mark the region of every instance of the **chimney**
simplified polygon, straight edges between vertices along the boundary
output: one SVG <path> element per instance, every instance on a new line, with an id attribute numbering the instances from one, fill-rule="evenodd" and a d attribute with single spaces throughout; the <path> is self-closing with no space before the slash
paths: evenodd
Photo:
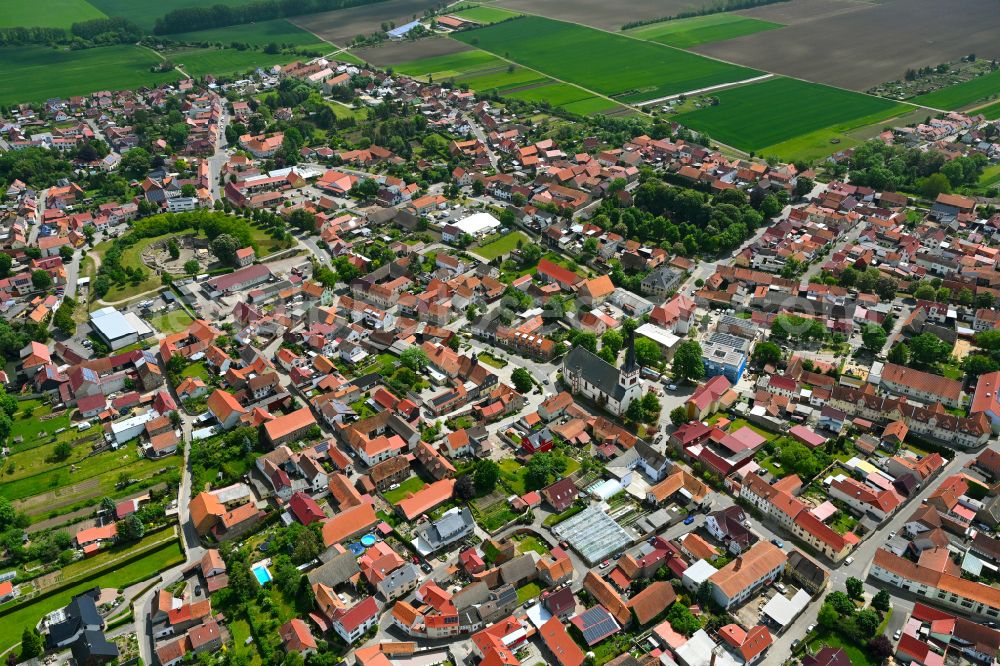
<path id="1" fill-rule="evenodd" d="M 736 572 L 740 571 L 742 567 L 742 557 L 738 555 L 733 562 L 734 566 L 733 571 Z"/>

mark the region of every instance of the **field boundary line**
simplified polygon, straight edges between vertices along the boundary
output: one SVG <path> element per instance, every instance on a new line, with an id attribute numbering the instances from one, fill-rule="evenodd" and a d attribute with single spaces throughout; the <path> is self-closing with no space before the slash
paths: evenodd
<path id="1" fill-rule="evenodd" d="M 775 77 L 776 75 L 772 73 L 767 73 L 760 76 L 754 77 L 740 81 L 715 85 L 699 89 L 678 93 L 655 99 L 636 103 L 635 105 L 640 107 L 655 104 L 685 96 L 697 95 L 723 89 L 756 83 L 765 80 Z"/>

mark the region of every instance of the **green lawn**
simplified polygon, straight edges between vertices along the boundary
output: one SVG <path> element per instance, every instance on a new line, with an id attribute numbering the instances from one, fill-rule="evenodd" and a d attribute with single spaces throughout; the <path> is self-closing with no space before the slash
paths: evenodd
<path id="1" fill-rule="evenodd" d="M 455 12 L 450 15 L 486 25 L 502 21 L 521 15 L 517 12 L 495 7 L 477 6 Z"/>
<path id="2" fill-rule="evenodd" d="M 838 511 L 835 515 L 833 520 L 830 524 L 831 528 L 839 534 L 845 534 L 853 530 L 858 522 L 855 518 L 845 511 Z"/>
<path id="3" fill-rule="evenodd" d="M 68 28 L 73 23 L 104 17 L 103 13 L 85 0 L 44 0 L 33 2 L 22 0 L 0 0 L 0 28 L 17 27 L 59 27 Z"/>
<path id="4" fill-rule="evenodd" d="M 137 46 L 122 45 L 72 51 L 54 49 L 42 46 L 24 46 L 0 48 L 0 104 L 43 101 L 51 96 L 68 97 L 72 95 L 85 95 L 97 90 L 105 89 L 118 90 L 157 85 L 176 80 L 181 76 L 175 71 L 164 73 L 151 73 L 150 68 L 161 60 L 149 50 Z"/>
<path id="5" fill-rule="evenodd" d="M 553 106 L 561 106 L 586 100 L 594 99 L 593 95 L 579 87 L 559 82 L 554 82 L 536 87 L 526 88 L 506 93 L 507 97 L 527 102 L 547 102 Z"/>
<path id="6" fill-rule="evenodd" d="M 498 369 L 505 367 L 508 363 L 497 358 L 486 352 L 480 352 L 477 359 L 481 362 Z"/>
<path id="7" fill-rule="evenodd" d="M 170 36 L 177 41 L 186 41 L 194 43 L 220 43 L 227 46 L 233 43 L 243 43 L 263 47 L 273 43 L 283 46 L 291 46 L 330 51 L 332 46 L 313 34 L 283 19 L 268 20 L 251 24 L 225 27 L 193 32 L 182 33 Z"/>
<path id="8" fill-rule="evenodd" d="M 988 100 L 1000 94 L 1000 69 L 966 82 L 946 87 L 936 91 L 913 98 L 912 102 L 938 109 L 954 110 L 976 102 Z"/>
<path id="9" fill-rule="evenodd" d="M 993 165 L 985 168 L 978 182 L 979 185 L 983 187 L 988 187 L 1000 182 L 1000 165 Z"/>
<path id="10" fill-rule="evenodd" d="M 720 62 L 659 44 L 637 40 L 574 24 L 533 16 L 529 16 L 479 29 L 455 34 L 454 38 L 484 50 L 492 52 L 551 76 L 627 102 L 637 102 L 714 85 L 742 80 L 759 75 L 757 71 Z"/>
<path id="11" fill-rule="evenodd" d="M 159 572 L 183 561 L 184 557 L 178 541 L 174 540 L 163 548 L 147 554 L 143 557 L 125 566 L 116 567 L 97 578 L 76 584 L 59 593 L 34 602 L 30 602 L 16 606 L 17 609 L 0 617 L 0 652 L 19 643 L 23 628 L 35 625 L 43 615 L 66 605 L 73 596 L 95 586 L 117 588 L 154 576 Z M 0 606 L 0 612 L 15 605 Z"/>
<path id="12" fill-rule="evenodd" d="M 619 109 L 625 109 L 629 107 L 623 107 L 603 98 L 596 96 L 562 105 L 562 108 L 567 111 L 579 115 L 591 115 Z"/>
<path id="13" fill-rule="evenodd" d="M 193 322 L 193 318 L 183 309 L 177 309 L 152 317 L 148 321 L 149 324 L 159 331 L 165 334 L 170 334 L 179 332 L 185 330 Z"/>
<path id="14" fill-rule="evenodd" d="M 518 602 L 521 604 L 531 599 L 537 598 L 541 594 L 541 589 L 539 585 L 535 583 L 528 583 L 517 589 Z"/>
<path id="15" fill-rule="evenodd" d="M 0 485 L 0 496 L 13 500 L 24 500 L 44 493 L 59 496 L 62 489 L 84 483 L 89 487 L 93 487 L 93 495 L 98 498 L 115 489 L 119 474 L 126 471 L 132 480 L 139 480 L 150 476 L 163 467 L 178 466 L 180 457 L 172 457 L 160 460 L 150 460 L 142 456 L 133 442 L 115 451 L 110 450 L 94 456 L 84 457 L 92 446 L 90 442 L 74 446 L 69 458 L 63 461 L 52 461 L 51 450 L 56 445 L 46 445 L 21 454 L 16 454 L 7 461 L 3 481 Z M 14 474 L 8 474 L 12 463 L 16 464 Z"/>
<path id="16" fill-rule="evenodd" d="M 18 403 L 18 411 L 14 414 L 10 437 L 12 441 L 18 437 L 23 439 L 23 443 L 11 445 L 13 452 L 29 449 L 40 446 L 39 433 L 44 432 L 51 436 L 56 430 L 69 427 L 69 410 L 57 417 L 43 420 L 43 418 L 51 414 L 52 410 L 51 406 L 43 405 L 40 400 L 25 400 Z"/>
<path id="17" fill-rule="evenodd" d="M 865 649 L 845 640 L 836 634 L 820 628 L 817 633 L 816 638 L 809 641 L 809 647 L 815 652 L 825 646 L 843 649 L 847 655 L 852 666 L 877 666 L 877 662 L 872 660 Z"/>
<path id="18" fill-rule="evenodd" d="M 631 36 L 680 48 L 686 48 L 701 44 L 726 40 L 763 31 L 785 27 L 781 24 L 749 18 L 735 14 L 721 13 L 682 19 L 672 20 L 648 25 L 626 31 Z"/>
<path id="19" fill-rule="evenodd" d="M 547 555 L 549 552 L 548 548 L 536 537 L 531 535 L 526 535 L 518 539 L 519 538 L 515 538 L 517 542 L 517 552 L 524 553 L 531 551 L 535 552 L 543 556 Z"/>
<path id="20" fill-rule="evenodd" d="M 57 580 L 52 582 L 50 586 L 60 581 L 71 580 L 86 573 L 104 568 L 115 561 L 119 561 L 127 557 L 129 552 L 137 552 L 141 550 L 159 550 L 159 546 L 165 546 L 171 542 L 176 542 L 176 535 L 172 527 L 146 536 L 137 543 L 104 549 L 93 555 L 71 563 L 60 570 Z"/>
<path id="21" fill-rule="evenodd" d="M 504 235 L 485 245 L 474 249 L 475 253 L 489 260 L 508 254 L 512 251 L 517 248 L 519 244 L 530 243 L 530 239 L 523 233 L 519 231 L 514 231 Z"/>
<path id="22" fill-rule="evenodd" d="M 515 460 L 508 458 L 504 458 L 499 464 L 501 472 L 501 478 L 510 491 L 520 496 L 527 492 L 524 483 L 524 476 L 527 469 Z"/>
<path id="23" fill-rule="evenodd" d="M 706 132 L 714 139 L 742 150 L 785 156 L 775 146 L 813 132 L 822 131 L 833 137 L 846 128 L 870 124 L 905 111 L 907 107 L 879 98 L 788 78 L 778 77 L 761 82 L 713 92 L 712 96 L 719 100 L 719 104 L 674 116 L 675 121 L 697 130 Z M 837 147 L 830 145 L 827 152 L 833 153 Z"/>
<path id="24" fill-rule="evenodd" d="M 203 361 L 199 361 L 188 365 L 181 373 L 181 377 L 197 377 L 207 382 L 209 377 L 209 372 Z"/>
<path id="25" fill-rule="evenodd" d="M 400 483 L 398 488 L 392 490 L 388 490 L 382 493 L 383 497 L 392 504 L 397 504 L 408 497 L 418 492 L 424 488 L 426 484 L 419 476 L 412 476 Z"/>

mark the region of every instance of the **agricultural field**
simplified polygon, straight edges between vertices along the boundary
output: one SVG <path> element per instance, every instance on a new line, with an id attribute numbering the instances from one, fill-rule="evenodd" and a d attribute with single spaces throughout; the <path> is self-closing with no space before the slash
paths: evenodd
<path id="1" fill-rule="evenodd" d="M 456 17 L 486 25 L 502 21 L 520 15 L 519 12 L 507 10 L 500 8 L 483 6 L 479 5 L 458 11 L 451 14 Z"/>
<path id="2" fill-rule="evenodd" d="M 461 52 L 428 57 L 395 65 L 393 69 L 401 74 L 416 77 L 432 77 L 437 80 L 457 77 L 475 72 L 491 70 L 500 68 L 506 70 L 507 64 L 502 60 L 484 51 L 470 50 Z"/>
<path id="3" fill-rule="evenodd" d="M 964 0 L 960 12 L 951 3 L 938 0 L 887 0 L 876 2 L 793 0 L 738 12 L 739 15 L 786 24 L 778 39 L 767 31 L 694 47 L 695 52 L 780 74 L 834 86 L 863 91 L 885 82 L 901 79 L 908 68 L 954 61 L 973 52 L 986 57 L 996 55 L 996 35 L 1000 33 L 1000 17 L 995 0 Z"/>
<path id="4" fill-rule="evenodd" d="M 956 110 L 977 102 L 983 102 L 1000 97 L 1000 69 L 989 74 L 975 78 L 965 82 L 943 88 L 933 92 L 913 98 L 912 102 L 937 109 L 948 110 Z"/>
<path id="5" fill-rule="evenodd" d="M 382 22 L 394 22 L 401 25 L 413 19 L 414 15 L 421 16 L 426 9 L 440 7 L 439 0 L 387 0 L 366 5 L 290 18 L 292 23 L 317 35 L 322 39 L 340 46 L 346 46 L 360 35 L 369 35 L 378 30 Z M 115 2 L 128 2 L 132 0 L 111 0 Z M 175 2 L 188 2 L 188 0 L 171 0 Z M 231 3 L 243 0 L 227 0 Z"/>
<path id="6" fill-rule="evenodd" d="M 24 0 L 0 0 L 0 28 L 15 27 L 59 27 L 68 28 L 72 23 L 105 17 L 103 13 L 85 0 L 42 0 L 28 3 Z"/>
<path id="7" fill-rule="evenodd" d="M 504 63 L 502 67 L 472 72 L 455 78 L 456 83 L 467 84 L 470 90 L 481 92 L 496 90 L 500 92 L 516 87 L 521 87 L 550 81 L 548 78 L 532 70 L 517 66 L 512 69 Z"/>
<path id="8" fill-rule="evenodd" d="M 683 12 L 696 11 L 713 4 L 710 0 L 629 0 L 626 13 L 620 3 L 603 0 L 547 0 L 543 2 L 536 0 L 497 0 L 494 5 L 515 11 L 533 13 L 560 20 L 572 22 L 607 30 L 619 30 L 626 21 L 653 20 L 665 18 Z"/>
<path id="9" fill-rule="evenodd" d="M 269 21 L 262 21 L 254 24 L 234 26 L 170 35 L 175 41 L 186 41 L 196 43 L 220 43 L 227 46 L 235 42 L 264 47 L 271 43 L 275 43 L 281 46 L 288 45 L 305 49 L 329 51 L 331 46 L 314 35 L 283 19 L 277 19 Z"/>
<path id="10" fill-rule="evenodd" d="M 639 102 L 719 84 L 740 81 L 759 75 L 757 71 L 710 60 L 676 49 L 576 25 L 533 16 L 529 16 L 483 28 L 456 34 L 455 39 L 497 54 L 553 77 L 617 99 L 622 102 Z"/>
<path id="11" fill-rule="evenodd" d="M 153 73 L 150 68 L 161 61 L 153 52 L 137 46 L 121 45 L 73 51 L 54 49 L 42 46 L 24 46 L 0 48 L 0 105 L 21 102 L 42 101 L 51 97 L 68 97 L 74 95 L 85 95 L 97 90 L 106 89 L 115 90 L 157 85 L 180 78 L 179 72 Z"/>
<path id="12" fill-rule="evenodd" d="M 673 117 L 679 123 L 707 133 L 714 139 L 744 151 L 756 151 L 768 155 L 775 154 L 771 147 L 817 131 L 828 132 L 827 142 L 846 128 L 871 124 L 907 111 L 910 107 L 882 99 L 787 78 L 776 78 L 761 82 L 711 93 L 720 103 Z M 828 145 L 828 153 L 836 151 L 836 147 Z M 779 157 L 790 159 L 791 155 L 778 153 Z"/>
<path id="13" fill-rule="evenodd" d="M 18 604 L 12 603 L 8 606 L 0 606 L 0 637 L 0 652 L 19 643 L 22 632 L 25 627 L 34 626 L 42 616 L 65 605 L 75 595 L 95 586 L 118 589 L 154 576 L 159 572 L 184 561 L 184 556 L 177 540 L 172 540 L 163 546 L 126 565 L 114 568 L 95 578 L 75 584 L 58 593 L 37 601 Z M 11 611 L 4 613 L 8 607 Z"/>
<path id="14" fill-rule="evenodd" d="M 704 16 L 667 21 L 648 25 L 626 31 L 630 36 L 679 48 L 687 48 L 701 44 L 722 41 L 760 32 L 782 28 L 782 24 L 743 17 L 735 14 L 713 14 Z"/>
<path id="15" fill-rule="evenodd" d="M 157 19 L 176 9 L 204 5 L 198 0 L 159 0 L 155 2 L 138 2 L 134 0 L 90 0 L 92 4 L 107 15 L 125 18 L 145 29 L 151 30 Z M 211 4 L 234 5 L 246 4 L 249 0 L 212 0 Z"/>
<path id="16" fill-rule="evenodd" d="M 361 60 L 379 67 L 391 67 L 396 70 L 400 65 L 427 60 L 431 61 L 435 58 L 456 55 L 464 52 L 471 53 L 476 51 L 461 42 L 442 36 L 437 36 L 416 40 L 391 41 L 377 46 L 357 48 L 352 50 L 353 54 Z"/>
<path id="17" fill-rule="evenodd" d="M 212 74 L 217 76 L 244 72 L 255 68 L 287 63 L 296 59 L 296 55 L 286 54 L 270 54 L 255 50 L 246 50 L 207 48 L 203 49 L 183 50 L 165 53 L 173 62 L 191 77 L 199 78 L 207 74 Z"/>
<path id="18" fill-rule="evenodd" d="M 993 120 L 1000 119 L 1000 102 L 996 102 L 976 111 L 977 114 L 982 114 L 989 120 Z"/>

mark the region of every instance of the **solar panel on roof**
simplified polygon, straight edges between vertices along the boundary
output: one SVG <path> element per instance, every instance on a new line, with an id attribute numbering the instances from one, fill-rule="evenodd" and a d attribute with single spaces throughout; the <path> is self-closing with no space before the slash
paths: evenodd
<path id="1" fill-rule="evenodd" d="M 618 626 L 614 620 L 606 610 L 599 605 L 585 611 L 581 617 L 583 624 L 582 634 L 589 646 L 609 636 L 618 630 Z"/>

